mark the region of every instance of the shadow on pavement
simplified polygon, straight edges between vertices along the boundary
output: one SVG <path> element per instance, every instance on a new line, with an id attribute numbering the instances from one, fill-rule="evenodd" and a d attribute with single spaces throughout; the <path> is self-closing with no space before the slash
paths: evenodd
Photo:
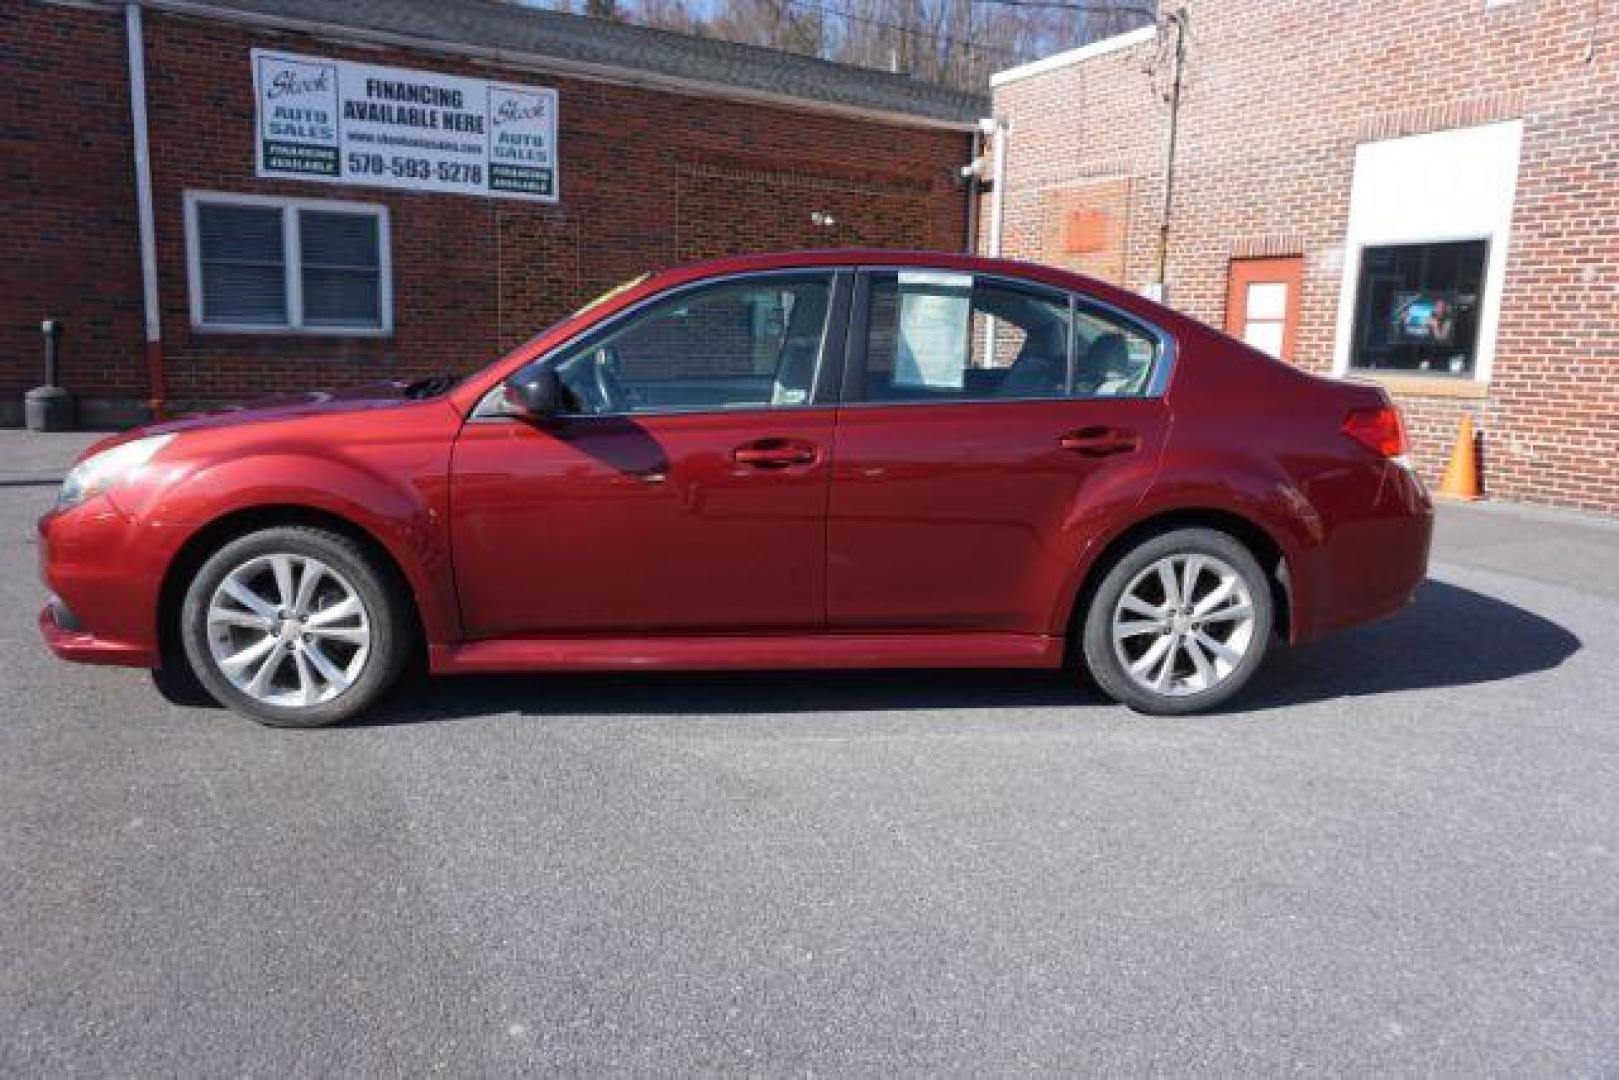
<path id="1" fill-rule="evenodd" d="M 1251 688 L 1233 706 L 1244 711 L 1281 707 L 1340 697 L 1359 697 L 1405 690 L 1467 686 L 1504 680 L 1556 667 L 1582 647 L 1579 638 L 1556 623 L 1504 601 L 1464 588 L 1430 579 L 1408 608 L 1377 624 L 1336 635 L 1305 647 L 1275 650 Z"/>
<path id="2" fill-rule="evenodd" d="M 944 709 L 1008 709 L 1106 704 L 1098 691 L 1061 673 L 1012 671 L 649 673 L 464 677 L 414 680 L 359 723 L 368 726 L 466 718 L 509 712 L 549 715 L 707 715 Z M 1554 668 L 1580 648 L 1580 640 L 1559 625 L 1506 602 L 1460 587 L 1430 580 L 1409 608 L 1382 623 L 1339 635 L 1310 647 L 1274 649 L 1253 686 L 1233 703 L 1232 712 L 1273 709 L 1331 699 L 1492 682 Z"/>

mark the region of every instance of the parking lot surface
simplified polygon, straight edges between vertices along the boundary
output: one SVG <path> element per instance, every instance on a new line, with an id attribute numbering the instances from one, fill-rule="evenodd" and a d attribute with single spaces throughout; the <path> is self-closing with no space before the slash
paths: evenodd
<path id="1" fill-rule="evenodd" d="M 267 730 L 218 710 L 166 705 L 141 672 L 56 664 L 40 642 L 33 525 L 83 436 L 0 436 L 0 1074 L 676 1072 L 879 1073 L 1048 1071 L 1601 1074 L 1619 1067 L 1619 526 L 1590 519 L 1500 507 L 1442 509 L 1432 581 L 1398 618 L 1303 649 L 1279 649 L 1234 712 L 1192 719 L 1141 719 L 1063 677 L 1007 673 L 594 676 L 448 680 L 415 685 L 366 725 L 311 732 Z"/>

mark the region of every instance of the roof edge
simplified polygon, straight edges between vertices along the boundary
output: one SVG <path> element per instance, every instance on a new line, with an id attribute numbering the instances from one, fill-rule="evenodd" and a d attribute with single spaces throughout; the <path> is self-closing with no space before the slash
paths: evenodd
<path id="1" fill-rule="evenodd" d="M 1045 58 L 991 74 L 990 85 L 992 89 L 1013 82 L 1064 68 L 1080 62 L 1149 41 L 1157 36 L 1158 28 L 1154 23 Z"/>
<path id="2" fill-rule="evenodd" d="M 976 120 L 955 120 L 899 111 L 838 103 L 618 66 L 563 59 L 544 54 L 424 38 L 395 32 L 242 10 L 198 0 L 136 0 L 143 7 L 155 12 L 306 34 L 367 45 L 384 45 L 471 59 L 494 66 L 692 96 L 749 103 L 878 122 L 898 126 L 969 133 L 977 129 Z"/>

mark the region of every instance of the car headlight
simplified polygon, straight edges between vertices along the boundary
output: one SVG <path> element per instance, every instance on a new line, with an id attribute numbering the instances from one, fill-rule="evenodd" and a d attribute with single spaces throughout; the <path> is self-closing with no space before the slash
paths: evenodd
<path id="1" fill-rule="evenodd" d="M 77 464 L 66 476 L 58 498 L 58 507 L 63 508 L 76 506 L 102 491 L 128 473 L 144 465 L 176 436 L 172 433 L 139 438 L 94 455 Z"/>

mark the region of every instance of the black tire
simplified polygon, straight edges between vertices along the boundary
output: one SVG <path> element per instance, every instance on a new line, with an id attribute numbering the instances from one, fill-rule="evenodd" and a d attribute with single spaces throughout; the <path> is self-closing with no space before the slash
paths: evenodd
<path id="1" fill-rule="evenodd" d="M 1108 696 L 1137 712 L 1153 715 L 1187 715 L 1214 709 L 1240 692 L 1261 665 L 1270 643 L 1274 622 L 1274 608 L 1268 576 L 1246 546 L 1230 535 L 1210 528 L 1184 528 L 1149 537 L 1120 556 L 1103 574 L 1083 615 L 1082 648 L 1084 661 L 1094 681 Z M 1156 691 L 1132 679 L 1113 642 L 1113 617 L 1125 591 L 1137 577 L 1163 559 L 1180 555 L 1205 555 L 1219 559 L 1236 572 L 1251 599 L 1253 625 L 1242 657 L 1220 680 L 1206 690 L 1176 694 Z"/>
<path id="2" fill-rule="evenodd" d="M 281 526 L 248 534 L 228 542 L 203 563 L 188 586 L 180 617 L 180 636 L 188 662 L 200 683 L 220 704 L 272 727 L 319 727 L 350 720 L 374 704 L 396 682 L 412 651 L 412 626 L 406 594 L 387 568 L 379 566 L 362 545 L 347 537 L 315 526 Z M 310 705 L 284 706 L 260 700 L 238 689 L 218 668 L 208 641 L 208 604 L 216 589 L 232 571 L 257 557 L 281 554 L 312 557 L 338 572 L 352 586 L 365 610 L 370 629 L 369 653 L 353 682 L 333 698 Z"/>

